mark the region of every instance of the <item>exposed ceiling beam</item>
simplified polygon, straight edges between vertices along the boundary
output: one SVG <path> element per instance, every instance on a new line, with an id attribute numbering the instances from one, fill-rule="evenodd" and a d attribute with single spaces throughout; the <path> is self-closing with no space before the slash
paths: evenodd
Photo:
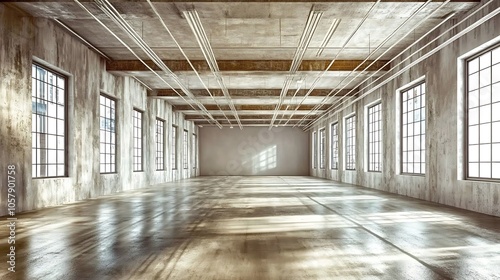
<path id="1" fill-rule="evenodd" d="M 269 120 L 271 119 L 273 115 L 269 114 L 270 115 L 241 115 L 240 118 L 241 121 L 256 120 Z M 189 116 L 185 116 L 185 120 L 196 121 L 207 121 L 200 115 L 187 115 Z M 290 119 L 293 120 L 299 121 L 303 117 L 301 116 L 294 116 Z M 309 117 L 306 119 L 312 120 L 315 118 L 313 117 Z M 222 118 L 221 121 L 223 121 Z"/>
<path id="2" fill-rule="evenodd" d="M 254 116 L 259 115 L 272 115 L 274 112 L 274 110 L 241 110 L 237 112 L 239 113 L 239 115 L 250 115 Z M 317 111 L 311 114 L 309 110 L 299 110 L 294 112 L 290 111 L 280 110 L 279 112 L 280 114 L 291 115 L 292 113 L 295 115 L 308 115 L 308 117 L 312 116 L 316 116 L 319 115 L 325 111 Z M 222 116 L 223 113 L 228 114 L 232 111 L 226 110 L 223 111 L 219 110 L 210 110 L 207 112 L 211 113 L 217 120 L 216 116 Z M 198 115 L 201 113 L 198 111 L 196 111 L 192 109 L 191 110 L 181 111 L 176 111 L 187 115 Z"/>
<path id="3" fill-rule="evenodd" d="M 291 60 L 218 60 L 219 71 L 283 71 L 288 72 L 292 62 Z M 360 60 L 336 60 L 328 70 L 329 71 L 360 71 L 366 70 L 367 71 L 386 71 L 390 70 L 389 65 L 382 69 L 381 67 L 385 65 L 387 61 L 377 61 L 371 67 L 367 68 L 373 61 L 367 61 L 360 66 L 357 70 L 356 68 L 364 61 Z M 106 71 L 113 71 L 122 72 L 131 71 L 149 71 L 142 62 L 135 60 L 116 60 L 114 61 L 108 61 L 106 65 Z M 325 71 L 331 61 L 327 60 L 304 60 L 297 71 Z M 164 60 L 164 62 L 170 70 L 174 72 L 183 71 L 193 71 L 188 62 L 184 60 Z M 205 60 L 192 60 L 191 62 L 197 71 L 211 71 Z M 145 62 L 154 70 L 160 70 L 154 62 L 145 60 Z"/>
<path id="4" fill-rule="evenodd" d="M 285 2 L 294 3 L 310 3 L 319 2 L 316 0 L 240 0 L 236 2 L 251 3 L 281 3 Z M 12 2 L 23 3 L 21 2 L 30 3 L 51 2 L 58 3 L 62 3 L 75 2 L 71 0 L 10 0 L 7 2 Z M 151 2 L 164 3 L 192 3 L 195 1 L 189 0 L 151 0 Z M 373 0 L 331 0 L 327 2 L 337 3 L 356 2 L 362 3 L 363 2 L 373 2 Z M 401 3 L 416 2 L 424 2 L 427 0 L 384 0 L 384 2 L 397 2 Z M 195 2 L 214 2 L 231 3 L 235 2 L 231 0 L 198 0 Z M 481 0 L 452 0 L 449 2 L 455 2 L 462 3 L 466 2 L 477 3 Z M 128 2 L 137 2 L 137 0 L 113 0 L 113 3 Z M 92 2 L 95 0 L 81 0 L 78 2 Z"/>
<path id="5" fill-rule="evenodd" d="M 281 90 L 279 89 L 229 89 L 229 93 L 230 93 L 232 97 L 279 97 Z M 177 93 L 170 89 L 161 89 L 148 92 L 148 96 L 167 97 L 178 97 Z M 327 96 L 331 89 L 316 89 L 311 92 L 309 96 L 317 96 L 322 97 Z M 206 90 L 199 89 L 192 89 L 191 92 L 194 95 L 199 97 L 204 96 L 209 96 Z M 354 96 L 358 93 L 354 91 L 349 93 L 350 89 L 346 89 L 339 92 L 337 96 L 343 96 L 347 94 L 350 96 Z M 218 89 L 211 89 L 212 96 L 223 96 L 222 90 Z M 303 96 L 307 93 L 308 89 L 302 89 L 304 90 L 299 90 L 296 96 Z M 289 94 L 293 94 L 296 90 L 289 90 Z"/>
<path id="6" fill-rule="evenodd" d="M 242 125 L 247 124 L 265 124 L 269 125 L 271 121 L 272 120 L 261 120 L 243 121 L 242 119 Z M 207 121 L 205 120 L 202 120 L 193 122 L 197 125 L 207 125 L 211 124 Z M 229 124 L 227 121 L 223 120 L 221 120 L 221 123 L 222 125 Z M 298 122 L 298 120 L 294 120 L 296 121 L 290 121 L 289 124 L 297 124 Z"/>
<path id="7" fill-rule="evenodd" d="M 252 110 L 261 111 L 274 110 L 276 106 L 272 104 L 270 105 L 235 105 L 236 109 L 239 110 Z M 174 107 L 173 105 L 173 110 L 178 111 L 183 111 L 192 110 L 192 107 L 188 105 L 175 105 Z M 311 110 L 316 106 L 312 105 L 300 105 L 298 109 L 296 110 Z M 217 110 L 219 109 L 217 105 L 205 105 L 205 108 L 210 111 L 211 110 Z M 226 105 L 221 105 L 221 109 L 224 110 L 230 110 L 228 106 Z M 287 105 L 282 105 L 280 109 L 281 110 L 285 110 L 286 106 Z M 321 106 L 325 109 L 329 107 L 330 105 L 328 104 L 323 105 L 325 106 Z M 295 107 L 295 105 L 290 105 L 291 107 Z"/>

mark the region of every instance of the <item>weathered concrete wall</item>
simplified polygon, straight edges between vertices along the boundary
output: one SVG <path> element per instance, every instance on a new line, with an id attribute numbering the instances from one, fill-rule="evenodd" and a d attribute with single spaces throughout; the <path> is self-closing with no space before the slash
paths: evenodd
<path id="1" fill-rule="evenodd" d="M 336 120 L 340 120 L 341 131 L 339 148 L 342 162 L 344 150 L 344 127 L 343 117 L 355 110 L 357 117 L 357 161 L 356 171 L 347 171 L 343 168 L 336 170 L 310 170 L 311 175 L 355 184 L 430 201 L 493 215 L 500 216 L 500 183 L 465 180 L 463 173 L 463 127 L 464 123 L 463 104 L 464 93 L 462 59 L 481 48 L 484 44 L 493 40 L 500 41 L 500 15 L 493 18 L 404 73 L 395 79 L 348 108 L 331 116 L 315 126 L 311 133 L 325 126 L 329 136 L 330 124 Z M 426 176 L 401 175 L 399 171 L 399 127 L 397 123 L 399 106 L 396 99 L 396 90 L 425 75 L 426 87 Z M 383 118 L 382 173 L 365 172 L 365 136 L 364 128 L 366 121 L 365 106 L 378 99 L 382 101 Z M 444 37 L 447 39 L 474 22 L 481 16 L 500 6 L 500 2 L 495 2 L 484 11 L 474 16 L 463 25 Z M 442 33 L 458 21 L 449 22 L 430 36 L 433 38 Z M 329 144 L 330 138 L 327 136 L 327 163 L 330 155 Z M 445 39 L 439 39 L 440 44 Z M 401 59 L 392 64 L 397 64 Z M 412 50 L 417 50 L 420 46 Z"/>
<path id="2" fill-rule="evenodd" d="M 165 101 L 147 98 L 146 89 L 132 78 L 113 76 L 105 71 L 105 61 L 92 51 L 49 20 L 29 17 L 0 3 L 0 78 L 0 117 L 1 121 L 0 134 L 0 176 L 1 180 L 0 197 L 0 215 L 6 215 L 7 173 L 7 165 L 16 164 L 16 187 L 18 212 L 71 202 L 130 189 L 141 188 L 153 184 L 196 176 L 199 171 L 193 168 L 172 170 L 170 162 L 170 128 L 173 123 L 179 126 L 179 132 L 188 129 L 190 134 L 197 133 L 197 129 L 192 122 L 185 121 L 182 115 L 172 112 L 172 108 Z M 33 60 L 68 75 L 69 79 L 68 105 L 68 148 L 68 178 L 31 179 L 31 65 Z M 101 92 L 117 98 L 117 174 L 99 174 L 99 96 Z M 144 172 L 133 172 L 132 161 L 132 112 L 133 108 L 143 110 Z M 155 121 L 156 117 L 166 120 L 165 170 L 157 171 L 155 163 Z M 178 148 L 178 165 L 182 167 L 182 139 L 180 138 Z"/>
<path id="3" fill-rule="evenodd" d="M 293 175 L 300 176 L 307 175 L 309 166 L 308 153 L 305 147 L 309 146 L 308 134 L 297 128 L 284 127 L 274 128 L 270 130 L 266 127 L 246 127 L 242 130 L 236 127 L 232 129 L 225 127 L 222 129 L 215 127 L 205 127 L 200 129 L 200 165 L 201 175 Z"/>

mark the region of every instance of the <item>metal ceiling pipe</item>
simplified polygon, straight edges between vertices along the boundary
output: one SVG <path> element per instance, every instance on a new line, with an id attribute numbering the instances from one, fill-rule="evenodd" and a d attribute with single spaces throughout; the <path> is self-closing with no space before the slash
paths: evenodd
<path id="1" fill-rule="evenodd" d="M 199 80 L 202 84 L 205 90 L 206 90 L 217 106 L 222 113 L 225 119 L 231 124 L 231 122 L 220 106 L 215 98 L 201 77 L 189 58 L 173 35 L 161 16 L 150 0 L 147 0 L 147 1 L 155 14 L 158 18 L 163 26 L 178 48 L 192 69 Z"/>
<path id="2" fill-rule="evenodd" d="M 315 106 L 311 112 L 317 112 L 321 106 L 325 105 L 327 99 L 331 96 L 334 91 L 333 97 L 337 96 L 337 94 L 347 87 L 351 83 L 362 74 L 370 67 L 383 57 L 385 54 L 393 48 L 414 30 L 430 17 L 430 16 L 436 12 L 451 0 L 448 0 L 442 3 L 439 7 L 426 17 L 417 23 L 414 28 L 401 37 L 394 43 L 383 53 L 381 54 L 373 61 L 362 71 L 361 71 L 347 83 L 341 88 L 337 89 L 338 85 L 339 86 L 361 67 L 361 65 L 367 61 L 375 53 L 384 45 L 391 39 L 395 36 L 397 32 L 411 20 L 433 0 L 427 0 L 424 4 L 419 7 L 415 12 L 402 23 L 387 37 L 380 43 L 376 49 L 372 52 L 354 69 L 336 85 L 320 103 Z M 336 102 L 338 103 L 348 95 L 344 95 Z M 303 121 L 300 121 L 299 124 L 303 124 Z M 376 72 L 377 74 L 380 70 Z M 374 74 L 370 75 L 373 76 Z"/>
<path id="3" fill-rule="evenodd" d="M 342 110 L 356 102 L 388 83 L 412 67 L 426 59 L 442 49 L 464 35 L 488 20 L 489 20 L 500 13 L 500 8 L 496 8 L 496 9 L 484 16 L 450 38 L 438 46 L 429 51 L 401 69 L 380 83 L 371 88 L 363 94 L 353 100 L 347 105 L 343 106 L 339 111 Z M 446 34 L 454 29 L 479 11 L 480 11 L 496 0 L 490 0 L 479 9 L 474 11 L 462 20 L 445 31 L 440 35 L 415 52 L 400 63 L 398 65 L 422 50 Z M 315 120 L 306 126 L 303 130 L 308 130 L 312 128 L 312 126 L 338 107 L 330 109 L 325 112 Z M 383 75 L 362 89 L 362 91 L 378 80 L 383 77 Z"/>
<path id="4" fill-rule="evenodd" d="M 334 19 L 334 20 L 331 25 L 320 46 L 316 54 L 316 57 L 322 56 L 321 55 L 326 48 L 328 44 L 333 36 L 334 33 L 338 27 L 341 21 L 340 19 Z"/>
<path id="5" fill-rule="evenodd" d="M 220 73 L 216 58 L 205 31 L 201 22 L 201 20 L 196 10 L 191 10 L 185 11 L 183 13 L 190 27 L 193 32 L 203 54 L 207 62 L 219 85 L 234 116 L 237 121 L 241 130 L 243 128 L 236 109 L 235 107 L 223 78 Z"/>
<path id="6" fill-rule="evenodd" d="M 95 0 L 95 2 L 99 8 L 123 30 L 127 33 L 132 40 L 152 59 L 158 67 L 175 81 L 183 91 L 201 111 L 209 117 L 211 121 L 215 122 L 219 127 L 220 125 L 206 109 L 203 105 L 195 99 L 193 94 L 185 87 L 179 79 L 164 63 L 148 45 L 143 40 L 121 16 L 117 10 L 106 0 Z M 132 51 L 130 47 L 113 32 L 101 21 L 94 15 L 82 4 L 77 0 L 73 0 L 85 10 L 115 37 L 145 65 L 146 64 L 136 53 Z M 178 92 L 164 79 L 157 73 L 148 66 L 147 67 L 150 71 L 154 72 L 156 76 L 170 87 L 187 102 L 183 96 Z M 192 104 L 188 102 L 188 104 L 196 110 Z"/>
<path id="7" fill-rule="evenodd" d="M 275 121 L 278 116 L 278 112 L 283 102 L 284 98 L 288 92 L 291 83 L 295 74 L 299 68 L 308 47 L 316 30 L 320 20 L 324 12 L 316 11 L 313 6 L 308 17 L 297 47 L 289 70 L 290 75 L 287 75 L 285 80 L 280 94 L 279 101 L 275 108 L 275 111 L 271 120 L 269 128 L 271 129 L 273 126 Z"/>
<path id="8" fill-rule="evenodd" d="M 372 10 L 379 4 L 381 0 L 377 0 L 371 7 L 360 22 L 352 33 L 345 42 L 340 50 L 329 64 L 324 71 L 317 75 L 317 76 L 313 82 L 310 89 L 308 91 L 304 96 L 300 104 L 302 104 L 315 88 L 320 79 L 325 75 L 336 60 L 340 54 L 345 48 L 354 35 L 355 35 L 360 28 L 367 19 Z M 297 111 L 300 105 L 295 108 L 295 109 L 291 116 L 293 116 Z"/>
<path id="9" fill-rule="evenodd" d="M 162 77 L 155 71 L 136 54 L 130 47 L 111 30 L 89 10 L 81 3 L 77 0 L 74 0 L 78 5 L 90 15 L 114 37 L 128 50 L 149 70 L 153 73 L 163 82 L 168 86 L 175 92 L 186 102 L 195 110 L 198 111 L 193 105 L 189 102 L 174 88 Z M 212 120 L 206 119 L 210 122 Z"/>

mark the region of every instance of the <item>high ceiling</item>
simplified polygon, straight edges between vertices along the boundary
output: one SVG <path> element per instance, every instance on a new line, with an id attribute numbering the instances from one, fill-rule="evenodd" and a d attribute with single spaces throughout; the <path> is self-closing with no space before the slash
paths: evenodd
<path id="1" fill-rule="evenodd" d="M 185 114 L 187 119 L 204 126 L 289 125 L 302 127 L 329 108 L 336 108 L 338 104 L 355 96 L 360 83 L 370 77 L 378 77 L 390 69 L 389 61 L 408 46 L 451 14 L 459 15 L 477 5 L 479 1 L 383 1 L 332 1 L 326 2 L 300 1 L 247 1 L 237 2 L 220 0 L 191 2 L 177 1 L 86 1 L 53 0 L 49 1 L 21 1 L 14 4 L 36 17 L 54 18 L 59 23 L 68 27 L 108 57 L 107 70 L 114 74 L 132 76 L 149 87 L 148 95 L 152 98 L 166 99 L 175 109 Z"/>

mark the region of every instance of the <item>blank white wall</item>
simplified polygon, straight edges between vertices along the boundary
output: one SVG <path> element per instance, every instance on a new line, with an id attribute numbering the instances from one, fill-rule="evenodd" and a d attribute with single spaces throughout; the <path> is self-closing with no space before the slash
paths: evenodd
<path id="1" fill-rule="evenodd" d="M 245 127 L 242 131 L 238 127 L 232 128 L 203 127 L 199 129 L 200 175 L 285 175 L 305 176 L 309 175 L 309 135 L 299 128 L 280 127 L 270 130 L 266 127 Z"/>

